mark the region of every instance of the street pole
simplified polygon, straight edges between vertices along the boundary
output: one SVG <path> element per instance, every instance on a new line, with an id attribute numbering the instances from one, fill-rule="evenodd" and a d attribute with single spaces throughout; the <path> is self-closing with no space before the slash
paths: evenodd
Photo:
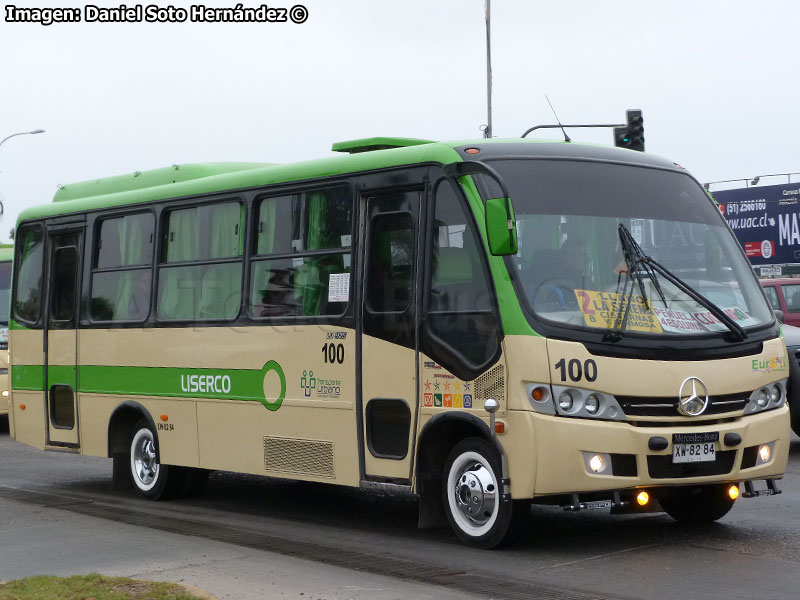
<path id="1" fill-rule="evenodd" d="M 33 135 L 43 133 L 46 131 L 43 129 L 36 129 L 31 131 L 25 132 L 20 132 L 12 134 L 0 140 L 0 148 L 8 140 L 16 136 L 25 135 Z M 0 215 L 4 214 L 4 206 L 1 200 L 0 203 Z"/>
<path id="2" fill-rule="evenodd" d="M 4 143 L 9 139 L 16 136 L 25 135 L 33 135 L 43 133 L 46 131 L 43 129 L 37 129 L 32 131 L 24 132 L 20 132 L 12 134 L 6 137 L 0 142 L 0 147 Z"/>
<path id="3" fill-rule="evenodd" d="M 487 125 L 484 131 L 484 138 L 492 138 L 492 81 L 491 58 L 490 16 L 490 6 L 491 0 L 485 0 L 486 35 L 487 76 L 487 104 L 488 118 Z"/>

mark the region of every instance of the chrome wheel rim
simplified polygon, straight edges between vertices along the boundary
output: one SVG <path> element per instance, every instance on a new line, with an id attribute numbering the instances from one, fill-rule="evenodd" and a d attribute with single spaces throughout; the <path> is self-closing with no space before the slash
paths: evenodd
<path id="1" fill-rule="evenodd" d="M 149 429 L 141 429 L 136 434 L 133 439 L 131 446 L 131 469 L 136 485 L 141 489 L 146 491 L 151 489 L 155 484 L 158 477 L 160 466 L 157 460 L 155 444 L 153 436 Z"/>
<path id="2" fill-rule="evenodd" d="M 447 493 L 450 512 L 459 528 L 470 536 L 481 536 L 490 530 L 496 521 L 499 507 L 499 494 L 497 478 L 487 460 L 481 455 L 475 452 L 465 452 L 455 460 L 448 475 Z"/>

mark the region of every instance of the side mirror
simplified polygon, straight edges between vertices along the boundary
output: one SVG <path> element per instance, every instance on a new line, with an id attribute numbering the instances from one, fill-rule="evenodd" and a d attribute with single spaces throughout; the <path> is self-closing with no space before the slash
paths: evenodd
<path id="1" fill-rule="evenodd" d="M 489 249 L 492 255 L 497 256 L 512 255 L 518 253 L 516 221 L 512 204 L 510 198 L 491 198 L 486 201 L 485 209 L 486 227 Z"/>
<path id="2" fill-rule="evenodd" d="M 781 324 L 785 323 L 785 316 L 782 310 L 774 310 L 775 315 L 777 319 Z"/>

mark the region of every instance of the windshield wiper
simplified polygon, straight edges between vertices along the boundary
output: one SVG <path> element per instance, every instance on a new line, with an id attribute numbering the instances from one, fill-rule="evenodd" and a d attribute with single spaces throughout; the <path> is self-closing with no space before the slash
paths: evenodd
<path id="1" fill-rule="evenodd" d="M 619 238 L 623 252 L 624 260 L 628 267 L 628 278 L 623 288 L 621 296 L 625 308 L 615 317 L 613 331 L 606 334 L 605 340 L 615 342 L 623 337 L 628 320 L 633 297 L 633 280 L 637 284 L 646 310 L 650 310 L 650 304 L 645 288 L 644 276 L 649 279 L 665 306 L 667 305 L 666 298 L 661 288 L 649 258 L 643 251 L 624 224 L 620 223 L 618 228 Z M 629 291 L 627 281 L 631 281 L 631 287 Z M 617 293 L 619 297 L 619 280 Z M 625 298 L 629 299 L 626 303 Z"/>
<path id="2" fill-rule="evenodd" d="M 620 240 L 628 270 L 629 277 L 634 278 L 638 284 L 646 309 L 649 310 L 648 300 L 644 288 L 644 275 L 650 279 L 666 307 L 667 303 L 663 292 L 657 280 L 657 274 L 661 275 L 668 281 L 684 292 L 693 300 L 710 311 L 720 322 L 728 328 L 738 342 L 747 338 L 747 332 L 726 313 L 716 305 L 651 257 L 646 255 L 624 224 L 620 223 L 618 228 Z M 613 332 L 607 335 L 608 341 L 618 341 L 623 335 L 627 322 L 631 304 L 630 299 L 626 305 L 626 311 L 617 318 Z M 627 284 L 623 290 L 623 299 L 627 290 Z"/>

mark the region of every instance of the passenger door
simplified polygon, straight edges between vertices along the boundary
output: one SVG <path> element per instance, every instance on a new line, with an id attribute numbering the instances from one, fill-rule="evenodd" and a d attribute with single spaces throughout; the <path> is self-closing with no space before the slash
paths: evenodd
<path id="1" fill-rule="evenodd" d="M 360 378 L 365 476 L 395 483 L 409 484 L 413 452 L 417 413 L 417 329 L 416 322 L 418 311 L 417 270 L 420 242 L 420 202 L 423 189 L 408 189 L 362 195 L 362 230 L 363 282 L 361 304 L 362 313 Z"/>
<path id="2" fill-rule="evenodd" d="M 83 233 L 81 229 L 59 229 L 55 231 L 50 228 L 49 239 L 45 311 L 44 318 L 45 352 L 45 413 L 47 421 L 47 444 L 54 446 L 79 447 L 80 442 L 78 427 L 77 386 L 77 323 L 78 319 L 80 259 Z"/>

